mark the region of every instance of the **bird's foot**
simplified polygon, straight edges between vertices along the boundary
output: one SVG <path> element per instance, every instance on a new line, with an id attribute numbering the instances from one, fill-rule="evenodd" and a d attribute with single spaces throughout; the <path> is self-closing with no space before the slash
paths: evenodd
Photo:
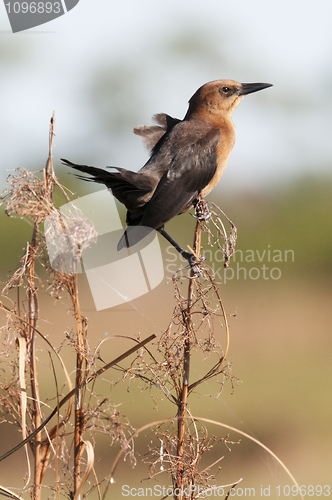
<path id="1" fill-rule="evenodd" d="M 208 220 L 211 216 L 211 212 L 209 209 L 208 201 L 207 203 L 204 199 L 199 199 L 201 200 L 198 200 L 195 206 L 195 218 L 196 218 L 200 221 L 204 221 Z"/>
<path id="2" fill-rule="evenodd" d="M 192 273 L 192 277 L 191 275 L 190 278 L 193 279 L 200 277 L 201 272 L 200 263 L 204 261 L 206 257 L 202 256 L 201 255 L 198 259 L 193 253 L 185 251 L 182 251 L 181 254 L 188 262 Z"/>

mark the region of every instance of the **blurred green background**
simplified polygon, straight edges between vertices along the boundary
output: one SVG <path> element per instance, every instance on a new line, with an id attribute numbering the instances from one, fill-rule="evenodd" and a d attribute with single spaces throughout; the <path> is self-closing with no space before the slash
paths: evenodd
<path id="1" fill-rule="evenodd" d="M 331 4 L 319 0 L 314 10 L 310 2 L 282 1 L 275 6 L 262 1 L 229 3 L 221 1 L 176 2 L 126 1 L 117 6 L 101 0 L 92 5 L 81 0 L 76 8 L 62 18 L 37 29 L 14 35 L 10 33 L 3 8 L 0 56 L 2 98 L 0 172 L 3 190 L 7 171 L 20 167 L 42 170 L 47 156 L 48 126 L 53 109 L 56 113 L 54 163 L 60 181 L 81 196 L 99 188 L 79 182 L 60 165 L 60 157 L 97 166 L 116 165 L 137 170 L 147 160 L 147 154 L 131 130 L 138 123 L 150 123 L 150 115 L 163 111 L 182 119 L 188 98 L 206 81 L 220 78 L 272 82 L 275 87 L 246 98 L 234 114 L 238 139 L 222 181 L 209 198 L 219 205 L 238 227 L 237 251 L 254 253 L 255 262 L 241 260 L 239 252 L 232 264 L 234 278 L 225 281 L 222 269 L 219 273 L 221 295 L 230 318 L 231 338 L 229 355 L 233 374 L 239 381 L 234 390 L 227 381 L 219 400 L 209 396 L 218 392 L 213 382 L 203 385 L 190 401 L 191 413 L 224 422 L 255 436 L 279 455 L 301 485 L 331 485 L 332 432 L 331 313 L 332 236 L 331 227 L 332 190 L 330 130 L 331 106 Z M 169 278 L 166 244 L 162 243 L 166 279 L 156 289 L 130 303 L 96 313 L 85 275 L 80 276 L 81 307 L 89 319 L 89 344 L 93 350 L 101 339 L 115 334 L 146 337 L 154 332 L 158 338 L 167 327 L 174 307 L 173 286 Z M 231 483 L 242 477 L 242 487 L 254 487 L 259 498 L 261 486 L 271 485 L 271 498 L 277 498 L 276 485 L 291 483 L 279 466 L 258 447 L 241 438 L 241 444 L 209 453 L 206 464 L 225 454 L 218 477 L 218 484 Z M 108 384 L 100 385 L 101 394 L 109 394 L 135 427 L 154 419 L 174 416 L 175 407 L 161 400 L 157 406 L 141 383 L 125 382 L 112 388 Z M 0 247 L 1 280 L 15 270 L 32 233 L 27 221 L 8 218 L 1 208 L 2 243 Z M 41 330 L 57 346 L 64 341 L 64 332 L 74 327 L 74 319 L 66 313 L 69 300 L 57 305 L 46 295 L 47 284 L 40 292 Z M 128 463 L 121 464 L 113 493 L 120 499 L 122 483 L 137 489 L 148 472 L 139 464 L 151 437 L 147 432 L 137 443 L 139 465 L 133 472 Z M 23 450 L 1 464 L 0 484 L 9 487 L 22 487 L 26 466 Z M 169 232 L 184 245 L 192 243 L 194 222 L 187 213 L 168 224 Z M 41 396 L 54 396 L 54 383 L 45 346 L 39 342 Z M 99 473 L 107 473 L 118 448 L 110 448 L 102 438 L 95 439 Z M 106 362 L 132 345 L 129 341 L 110 340 L 104 344 L 100 355 Z M 17 431 L 4 425 L 0 429 L 0 454 L 6 451 L 21 438 Z M 67 348 L 63 353 L 70 373 L 75 363 L 74 353 Z M 192 362 L 191 373 L 193 380 L 202 373 L 202 365 Z M 279 251 L 283 261 L 269 262 L 268 252 Z M 209 426 L 211 434 L 225 436 L 228 432 Z M 169 485 L 168 478 L 159 477 L 160 484 Z M 66 201 L 57 193 L 58 205 Z M 237 441 L 240 437 L 230 433 L 230 439 Z M 218 261 L 208 263 L 219 270 Z M 293 258 L 283 259 L 287 250 Z M 264 273 L 250 270 L 268 268 Z"/>

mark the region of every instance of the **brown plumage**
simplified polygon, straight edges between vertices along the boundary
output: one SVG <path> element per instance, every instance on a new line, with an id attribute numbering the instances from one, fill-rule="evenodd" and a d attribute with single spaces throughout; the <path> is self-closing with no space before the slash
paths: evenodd
<path id="1" fill-rule="evenodd" d="M 183 120 L 176 119 L 164 114 L 159 114 L 154 117 L 157 125 L 135 127 L 134 132 L 142 137 L 145 144 L 152 151 L 149 160 L 137 173 L 117 167 L 107 167 L 116 170 L 111 172 L 93 167 L 74 164 L 67 160 L 62 160 L 64 164 L 84 173 L 91 174 L 91 178 L 77 176 L 83 179 L 105 184 L 117 199 L 126 206 L 128 228 L 119 243 L 118 248 L 135 244 L 143 237 L 144 232 L 135 232 L 133 226 L 141 226 L 157 230 L 162 234 L 191 262 L 193 256 L 179 247 L 164 231 L 164 225 L 175 216 L 183 213 L 192 207 L 198 199 L 206 196 L 220 180 L 235 142 L 235 132 L 231 114 L 245 95 L 272 86 L 265 83 L 242 84 L 231 80 L 217 80 L 206 84 L 199 88 L 189 101 L 189 108 Z"/>

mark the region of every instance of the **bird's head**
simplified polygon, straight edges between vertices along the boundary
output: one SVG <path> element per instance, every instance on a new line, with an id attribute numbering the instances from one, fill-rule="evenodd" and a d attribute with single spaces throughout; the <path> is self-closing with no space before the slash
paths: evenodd
<path id="1" fill-rule="evenodd" d="M 189 108 L 187 113 L 185 119 L 201 117 L 210 121 L 217 122 L 221 119 L 231 117 L 233 111 L 239 104 L 245 95 L 258 91 L 273 85 L 266 83 L 241 83 L 230 80 L 217 80 L 205 84 L 196 91 L 189 101 Z"/>

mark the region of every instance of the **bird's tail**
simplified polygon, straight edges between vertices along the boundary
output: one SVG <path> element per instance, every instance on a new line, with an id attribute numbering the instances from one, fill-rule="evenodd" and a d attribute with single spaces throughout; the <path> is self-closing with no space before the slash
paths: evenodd
<path id="1" fill-rule="evenodd" d="M 113 172 L 91 166 L 76 164 L 61 158 L 63 164 L 85 174 L 92 176 L 90 178 L 83 175 L 75 175 L 79 178 L 86 181 L 100 183 L 105 185 L 112 190 L 112 194 L 122 203 L 124 204 L 130 213 L 129 220 L 127 215 L 127 222 L 129 225 L 122 236 L 117 246 L 118 250 L 131 247 L 143 240 L 149 234 L 153 231 L 153 229 L 139 225 L 141 220 L 142 212 L 140 206 L 143 206 L 146 200 L 145 197 L 150 195 L 153 185 L 150 177 L 143 174 L 138 174 L 134 172 L 116 167 L 112 167 L 117 171 Z"/>
<path id="2" fill-rule="evenodd" d="M 100 183 L 111 189 L 114 196 L 122 203 L 123 203 L 134 219 L 140 216 L 140 209 L 148 200 L 151 196 L 155 187 L 156 181 L 152 176 L 147 173 L 135 172 L 117 167 L 108 167 L 114 170 L 109 171 L 91 166 L 76 164 L 62 158 L 63 164 L 76 170 L 90 175 L 90 178 L 83 175 L 77 175 L 77 177 L 83 180 L 93 182 Z"/>
<path id="3" fill-rule="evenodd" d="M 88 174 L 92 177 L 88 177 L 80 175 L 76 175 L 79 179 L 87 181 L 99 183 L 104 184 L 109 187 L 108 184 L 110 184 L 112 176 L 114 176 L 114 172 L 109 172 L 103 169 L 97 168 L 92 166 L 84 165 L 80 165 L 73 163 L 70 161 L 65 159 L 61 159 L 62 163 L 67 166 L 86 174 Z M 117 167 L 113 167 L 116 169 L 117 171 Z"/>

